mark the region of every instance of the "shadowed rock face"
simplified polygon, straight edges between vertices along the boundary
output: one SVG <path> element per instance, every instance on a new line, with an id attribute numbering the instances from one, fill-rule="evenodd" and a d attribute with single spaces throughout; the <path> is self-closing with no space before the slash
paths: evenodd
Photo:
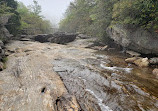
<path id="1" fill-rule="evenodd" d="M 9 15 L 2 15 L 0 18 L 0 39 L 4 41 L 5 42 L 10 39 L 11 35 L 12 36 L 6 28 L 5 26 L 8 22 L 8 21 L 11 16 Z"/>
<path id="2" fill-rule="evenodd" d="M 126 48 L 130 49 L 137 52 L 144 54 L 154 54 L 158 55 L 158 34 L 157 34 L 153 32 L 148 31 L 141 28 L 135 28 L 128 26 L 114 25 L 116 26 L 109 27 L 107 30 L 107 32 L 114 41 L 119 44 Z"/>
<path id="3" fill-rule="evenodd" d="M 3 64 L 1 61 L 2 61 L 2 59 L 5 55 L 4 47 L 4 43 L 2 42 L 7 42 L 11 37 L 12 36 L 6 28 L 5 26 L 8 22 L 8 19 L 12 16 L 6 15 L 1 15 L 0 18 L 0 70 L 3 70 L 4 65 Z"/>
<path id="4" fill-rule="evenodd" d="M 38 35 L 34 37 L 34 40 L 37 41 L 42 42 L 40 43 L 48 42 L 60 44 L 63 44 L 71 42 L 75 40 L 77 35 L 76 34 L 64 33 L 57 33 L 53 34 L 48 34 Z"/>
<path id="5" fill-rule="evenodd" d="M 47 42 L 49 42 L 49 39 L 53 37 L 53 35 L 51 34 L 41 34 L 34 37 L 35 42 L 36 41 L 38 41 L 42 43 Z"/>

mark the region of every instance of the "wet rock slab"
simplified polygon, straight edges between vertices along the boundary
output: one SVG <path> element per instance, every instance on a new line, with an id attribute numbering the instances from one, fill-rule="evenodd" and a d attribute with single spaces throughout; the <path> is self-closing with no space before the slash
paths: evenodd
<path id="1" fill-rule="evenodd" d="M 69 94 L 63 83 L 60 78 L 52 69 L 52 65 L 49 61 L 53 58 L 52 57 L 43 52 L 46 51 L 46 53 L 49 46 L 46 44 L 44 44 L 32 42 L 12 41 L 12 43 L 7 45 L 7 50 L 13 50 L 12 54 L 8 56 L 7 69 L 1 72 L 0 73 L 1 77 L 0 78 L 0 110 L 3 111 L 73 111 L 79 111 L 80 107 L 77 102 L 75 96 Z M 44 48 L 45 50 L 42 49 Z"/>
<path id="2" fill-rule="evenodd" d="M 157 107 L 155 103 L 158 100 L 154 100 L 150 98 L 148 93 L 145 92 L 135 85 L 128 82 L 122 81 L 123 75 L 121 76 L 117 73 L 129 74 L 131 69 L 129 71 L 128 68 L 112 67 L 101 66 L 101 64 L 108 62 L 110 62 L 104 58 L 100 57 L 100 59 L 89 58 L 80 60 L 68 59 L 63 58 L 54 60 L 53 63 L 54 67 L 53 68 L 61 77 L 66 87 L 69 91 L 69 93 L 74 94 L 76 97 L 81 107 L 84 111 L 92 111 L 90 110 L 99 111 L 138 111 L 142 109 L 148 109 L 149 106 L 153 111 L 157 111 Z"/>

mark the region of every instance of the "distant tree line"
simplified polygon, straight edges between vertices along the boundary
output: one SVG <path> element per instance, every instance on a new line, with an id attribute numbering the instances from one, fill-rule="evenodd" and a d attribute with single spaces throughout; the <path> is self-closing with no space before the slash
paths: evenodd
<path id="1" fill-rule="evenodd" d="M 33 4 L 27 7 L 22 2 L 18 2 L 14 0 L 0 0 L 0 16 L 7 15 L 5 14 L 11 15 L 11 18 L 10 18 L 7 26 L 6 26 L 10 33 L 14 35 L 21 34 L 35 34 L 46 33 L 50 33 L 52 27 L 50 21 L 44 19 L 44 17 L 40 15 L 41 11 L 41 7 L 36 0 L 33 0 Z"/>
<path id="2" fill-rule="evenodd" d="M 158 30 L 158 0 L 74 0 L 74 2 L 71 2 L 63 18 L 60 23 L 60 30 L 70 32 L 78 32 L 87 34 L 95 36 L 102 37 L 105 39 L 107 38 L 106 30 L 108 26 L 115 24 L 132 25 L 138 27 L 142 27 L 154 31 Z"/>

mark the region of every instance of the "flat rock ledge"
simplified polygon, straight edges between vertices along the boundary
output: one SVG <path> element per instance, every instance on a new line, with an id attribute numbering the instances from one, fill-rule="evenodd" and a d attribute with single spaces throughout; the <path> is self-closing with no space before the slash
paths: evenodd
<path id="1" fill-rule="evenodd" d="M 62 81 L 58 75 L 53 71 L 52 67 L 51 60 L 55 58 L 57 55 L 52 56 L 48 50 L 51 48 L 49 44 L 43 44 L 34 42 L 18 41 L 14 41 L 6 47 L 8 51 L 12 51 L 8 57 L 7 68 L 1 72 L 0 73 L 1 76 L 0 81 L 0 110 L 3 111 L 80 111 L 80 107 L 77 102 L 75 96 L 69 94 Z"/>

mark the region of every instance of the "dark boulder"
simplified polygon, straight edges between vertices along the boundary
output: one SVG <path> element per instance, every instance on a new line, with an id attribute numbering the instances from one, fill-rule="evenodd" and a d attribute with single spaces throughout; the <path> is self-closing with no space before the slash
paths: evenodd
<path id="1" fill-rule="evenodd" d="M 71 42 L 75 40 L 77 35 L 77 34 L 66 33 L 62 32 L 57 32 L 59 33 L 49 34 L 44 34 L 35 36 L 34 39 L 36 41 L 38 41 L 42 43 L 47 42 L 55 43 L 59 44 L 63 44 Z"/>
<path id="2" fill-rule="evenodd" d="M 2 42 L 7 42 L 12 36 L 6 28 L 5 26 L 8 22 L 8 21 L 11 16 L 12 15 L 6 15 L 8 14 L 4 15 L 6 14 L 0 16 L 0 40 L 4 41 Z"/>
<path id="3" fill-rule="evenodd" d="M 42 43 L 47 42 L 49 42 L 49 38 L 52 38 L 54 36 L 51 34 L 40 34 L 34 37 L 35 42 L 36 41 L 38 41 Z"/>
<path id="4" fill-rule="evenodd" d="M 75 34 L 68 33 L 64 33 L 62 34 L 54 34 L 54 38 L 53 36 L 50 40 L 51 43 L 63 44 L 71 42 L 75 40 L 77 35 Z"/>

